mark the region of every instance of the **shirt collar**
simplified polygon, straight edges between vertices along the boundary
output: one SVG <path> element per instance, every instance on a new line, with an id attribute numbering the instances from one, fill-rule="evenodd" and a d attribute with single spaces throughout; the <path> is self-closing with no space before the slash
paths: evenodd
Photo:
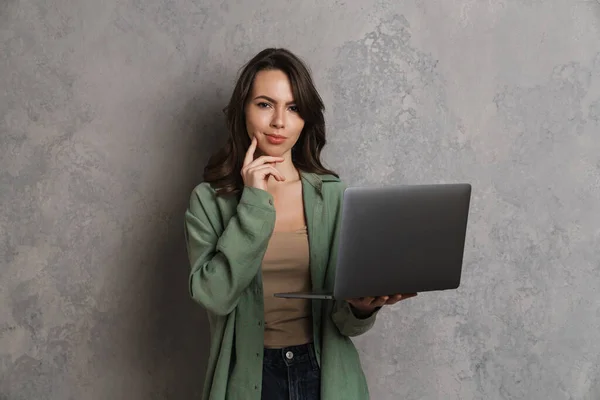
<path id="1" fill-rule="evenodd" d="M 304 179 L 308 183 L 315 188 L 319 195 L 322 195 L 322 188 L 323 182 L 339 182 L 340 179 L 333 175 L 328 174 L 322 175 L 310 172 L 300 171 L 301 178 Z"/>

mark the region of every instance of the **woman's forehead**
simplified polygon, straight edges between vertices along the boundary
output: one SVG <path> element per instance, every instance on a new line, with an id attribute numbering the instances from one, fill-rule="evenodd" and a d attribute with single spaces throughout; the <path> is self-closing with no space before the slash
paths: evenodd
<path id="1" fill-rule="evenodd" d="M 287 103 L 288 102 L 293 101 L 293 97 L 292 88 L 288 77 L 284 72 L 277 70 L 269 70 L 265 71 L 261 71 L 256 75 L 253 83 L 252 92 L 252 96 L 266 96 L 277 102 Z"/>

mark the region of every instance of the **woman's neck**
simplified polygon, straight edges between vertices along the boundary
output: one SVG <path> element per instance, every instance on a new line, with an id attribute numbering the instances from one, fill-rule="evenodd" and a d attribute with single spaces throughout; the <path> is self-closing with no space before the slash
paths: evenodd
<path id="1" fill-rule="evenodd" d="M 300 179 L 300 174 L 298 170 L 291 160 L 291 157 L 285 157 L 285 161 L 279 163 L 275 163 L 273 166 L 285 177 L 285 181 L 280 183 L 287 183 L 296 181 Z M 277 182 L 274 179 L 272 180 Z"/>

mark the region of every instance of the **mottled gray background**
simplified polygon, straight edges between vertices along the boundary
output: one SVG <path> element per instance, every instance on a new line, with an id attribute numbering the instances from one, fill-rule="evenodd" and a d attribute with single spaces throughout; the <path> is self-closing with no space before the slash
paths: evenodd
<path id="1" fill-rule="evenodd" d="M 224 134 L 221 109 L 228 98 L 238 66 L 266 46 L 286 46 L 307 60 L 328 107 L 329 144 L 324 160 L 350 184 L 471 182 L 474 187 L 462 286 L 458 291 L 425 294 L 384 311 L 372 331 L 357 340 L 374 399 L 551 399 L 600 400 L 600 5 L 597 1 L 541 0 L 220 1 L 192 0 L 0 0 L 0 400 L 193 399 L 199 396 L 206 362 L 207 328 L 203 311 L 187 298 L 187 264 L 182 237 L 182 216 L 191 190 L 201 179 L 202 167 Z"/>

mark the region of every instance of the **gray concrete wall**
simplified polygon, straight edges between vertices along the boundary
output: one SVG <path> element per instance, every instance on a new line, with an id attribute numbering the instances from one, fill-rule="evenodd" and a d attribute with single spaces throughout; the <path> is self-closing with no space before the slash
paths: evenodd
<path id="1" fill-rule="evenodd" d="M 383 312 L 373 331 L 357 340 L 374 399 L 564 399 L 591 400 L 600 398 L 600 123 L 600 5 L 597 1 L 521 0 L 487 1 L 274 1 L 213 2 L 193 0 L 1 0 L 0 17 L 0 400 L 192 399 L 200 393 L 206 358 L 207 332 L 203 311 L 188 300 L 181 218 L 191 189 L 200 181 L 202 167 L 223 136 L 221 109 L 231 90 L 237 67 L 266 46 L 286 46 L 308 60 L 328 108 L 329 145 L 324 160 L 350 184 L 470 181 L 474 188 L 462 286 L 458 291 L 423 295 Z"/>

